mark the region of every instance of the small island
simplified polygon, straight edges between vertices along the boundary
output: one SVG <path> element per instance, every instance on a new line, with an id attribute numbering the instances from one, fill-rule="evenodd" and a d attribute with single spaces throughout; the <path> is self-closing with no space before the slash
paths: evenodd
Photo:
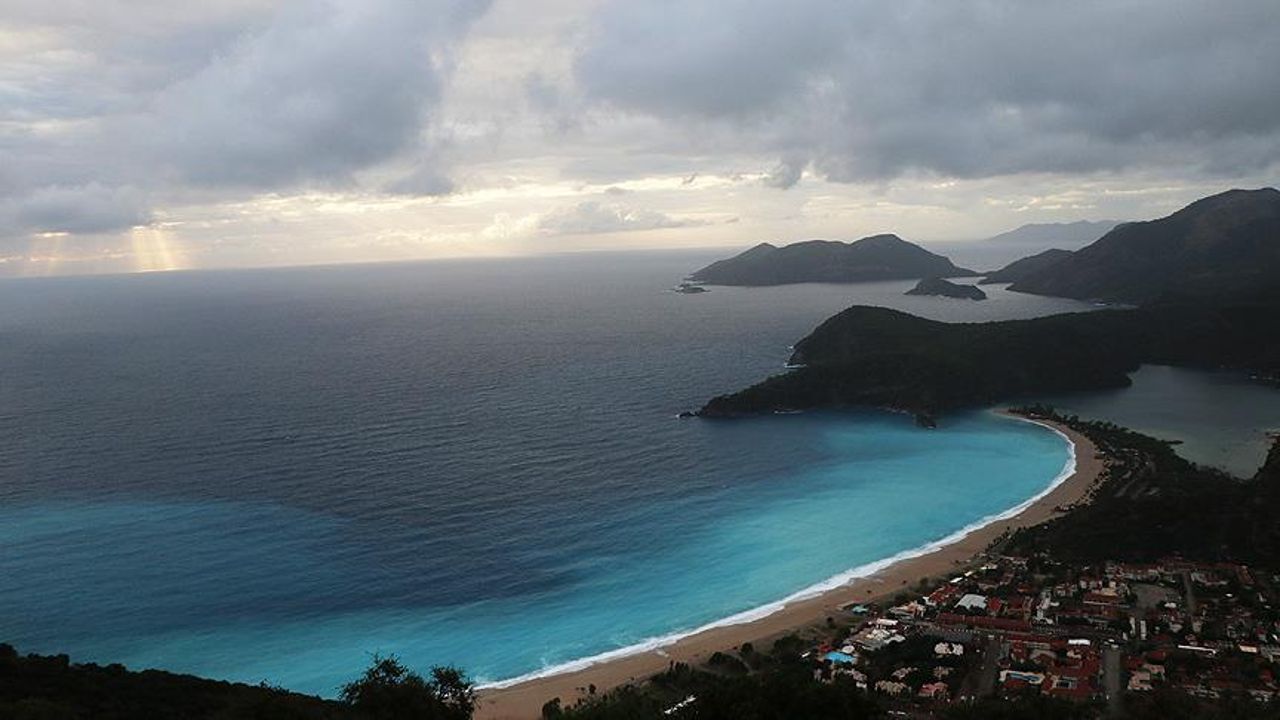
<path id="1" fill-rule="evenodd" d="M 696 294 L 708 292 L 708 289 L 697 283 L 688 281 L 685 281 L 672 288 L 672 291 L 683 294 Z"/>
<path id="2" fill-rule="evenodd" d="M 768 243 L 762 243 L 733 257 L 718 261 L 695 272 L 688 278 L 692 281 L 714 285 L 737 286 L 768 286 L 801 283 L 851 283 L 935 277 L 959 277 L 980 275 L 974 271 L 956 266 L 951 260 L 892 234 L 881 234 L 849 242 L 814 240 L 798 242 L 779 247 Z"/>
<path id="3" fill-rule="evenodd" d="M 912 289 L 907 291 L 904 295 L 923 296 L 935 296 L 961 299 L 984 300 L 988 297 L 986 293 L 976 286 L 959 284 L 937 277 L 921 279 Z"/>

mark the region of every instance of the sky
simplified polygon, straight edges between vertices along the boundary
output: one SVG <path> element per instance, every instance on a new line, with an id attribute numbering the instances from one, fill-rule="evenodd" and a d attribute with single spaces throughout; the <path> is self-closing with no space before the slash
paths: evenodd
<path id="1" fill-rule="evenodd" d="M 1274 186 L 1280 169 L 1280 4 L 1274 0 L 936 1 L 787 0 L 214 0 L 0 0 L 0 275 L 36 275 L 520 255 L 589 250 L 723 246 L 727 249 L 813 238 L 851 239 L 884 231 L 932 243 L 988 237 L 1028 222 L 1158 218 L 1201 196 L 1234 187 Z"/>

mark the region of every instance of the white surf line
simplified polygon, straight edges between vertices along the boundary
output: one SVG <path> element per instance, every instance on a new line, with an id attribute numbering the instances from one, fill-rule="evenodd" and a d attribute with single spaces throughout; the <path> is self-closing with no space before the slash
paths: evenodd
<path id="1" fill-rule="evenodd" d="M 813 598 L 882 571 L 897 563 L 932 553 L 960 541 L 988 525 L 1015 517 L 1045 497 L 1076 473 L 1077 467 L 1076 445 L 1071 438 L 1054 426 L 1027 418 L 992 411 L 997 417 L 1029 423 L 1047 429 L 1062 438 L 1069 448 L 1068 458 L 1061 471 L 1043 490 L 1019 504 L 1002 512 L 987 516 L 940 539 L 843 572 L 804 588 L 780 600 L 728 616 L 689 630 L 678 630 L 671 633 L 646 639 L 634 644 L 554 665 L 508 679 L 476 684 L 478 689 L 501 689 L 557 675 L 575 672 L 625 657 L 656 651 L 674 644 L 683 639 L 715 629 L 745 624 L 765 618 L 796 602 Z"/>

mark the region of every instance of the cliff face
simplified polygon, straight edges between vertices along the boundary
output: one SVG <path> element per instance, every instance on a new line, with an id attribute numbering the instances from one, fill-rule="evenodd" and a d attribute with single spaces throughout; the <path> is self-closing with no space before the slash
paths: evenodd
<path id="1" fill-rule="evenodd" d="M 1280 190 L 1265 188 L 1257 190 L 1233 190 L 1200 200 L 1171 215 L 1157 220 L 1124 224 L 1066 258 L 1014 282 L 1012 290 L 1036 294 L 1137 304 L 1183 300 L 1277 296 L 1276 280 L 1280 275 Z"/>
<path id="2" fill-rule="evenodd" d="M 779 247 L 766 243 L 758 245 L 734 257 L 716 262 L 693 273 L 691 280 L 720 285 L 762 286 L 810 282 L 838 283 L 933 277 L 972 276 L 974 272 L 956 266 L 948 259 L 893 235 L 886 234 L 868 237 L 849 243 L 817 240 L 801 242 Z"/>

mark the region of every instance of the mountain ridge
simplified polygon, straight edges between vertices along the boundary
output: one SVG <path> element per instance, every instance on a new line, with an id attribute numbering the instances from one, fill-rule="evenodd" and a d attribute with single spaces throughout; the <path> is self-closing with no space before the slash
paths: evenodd
<path id="1" fill-rule="evenodd" d="M 1237 368 L 1273 373 L 1280 369 L 1280 339 L 1272 330 L 1275 306 L 1253 304 L 1236 306 L 1169 305 L 1149 308 L 1114 309 L 981 323 L 949 323 L 925 319 L 888 308 L 853 306 L 830 318 L 797 343 L 788 364 L 797 369 L 773 376 L 742 391 L 710 399 L 697 414 L 704 417 L 733 417 L 825 407 L 870 406 L 906 411 L 922 416 L 1034 395 L 1123 387 L 1129 385 L 1129 374 L 1145 363 L 1208 368 Z"/>
<path id="2" fill-rule="evenodd" d="M 977 276 L 974 271 L 957 266 L 944 256 L 929 251 L 894 234 L 879 234 L 848 242 L 824 240 L 807 240 L 780 246 L 762 242 L 735 256 L 715 262 L 690 274 L 690 280 L 717 285 L 765 286 L 813 282 L 845 283 L 935 277 Z"/>
<path id="3" fill-rule="evenodd" d="M 1101 220 L 1097 221 L 1079 220 L 1078 221 L 1058 223 L 1028 223 L 985 239 L 981 243 L 1030 245 L 1063 247 L 1069 250 L 1077 249 L 1096 240 L 1126 222 L 1113 220 Z"/>
<path id="4" fill-rule="evenodd" d="M 1273 187 L 1253 190 L 1236 189 L 1202 198 L 1167 216 L 1152 221 L 1125 223 L 1069 257 L 1026 276 L 1009 287 L 1012 291 L 1115 303 L 1146 304 L 1155 302 L 1227 296 L 1240 297 L 1276 293 L 1276 278 L 1280 276 L 1280 192 Z"/>

